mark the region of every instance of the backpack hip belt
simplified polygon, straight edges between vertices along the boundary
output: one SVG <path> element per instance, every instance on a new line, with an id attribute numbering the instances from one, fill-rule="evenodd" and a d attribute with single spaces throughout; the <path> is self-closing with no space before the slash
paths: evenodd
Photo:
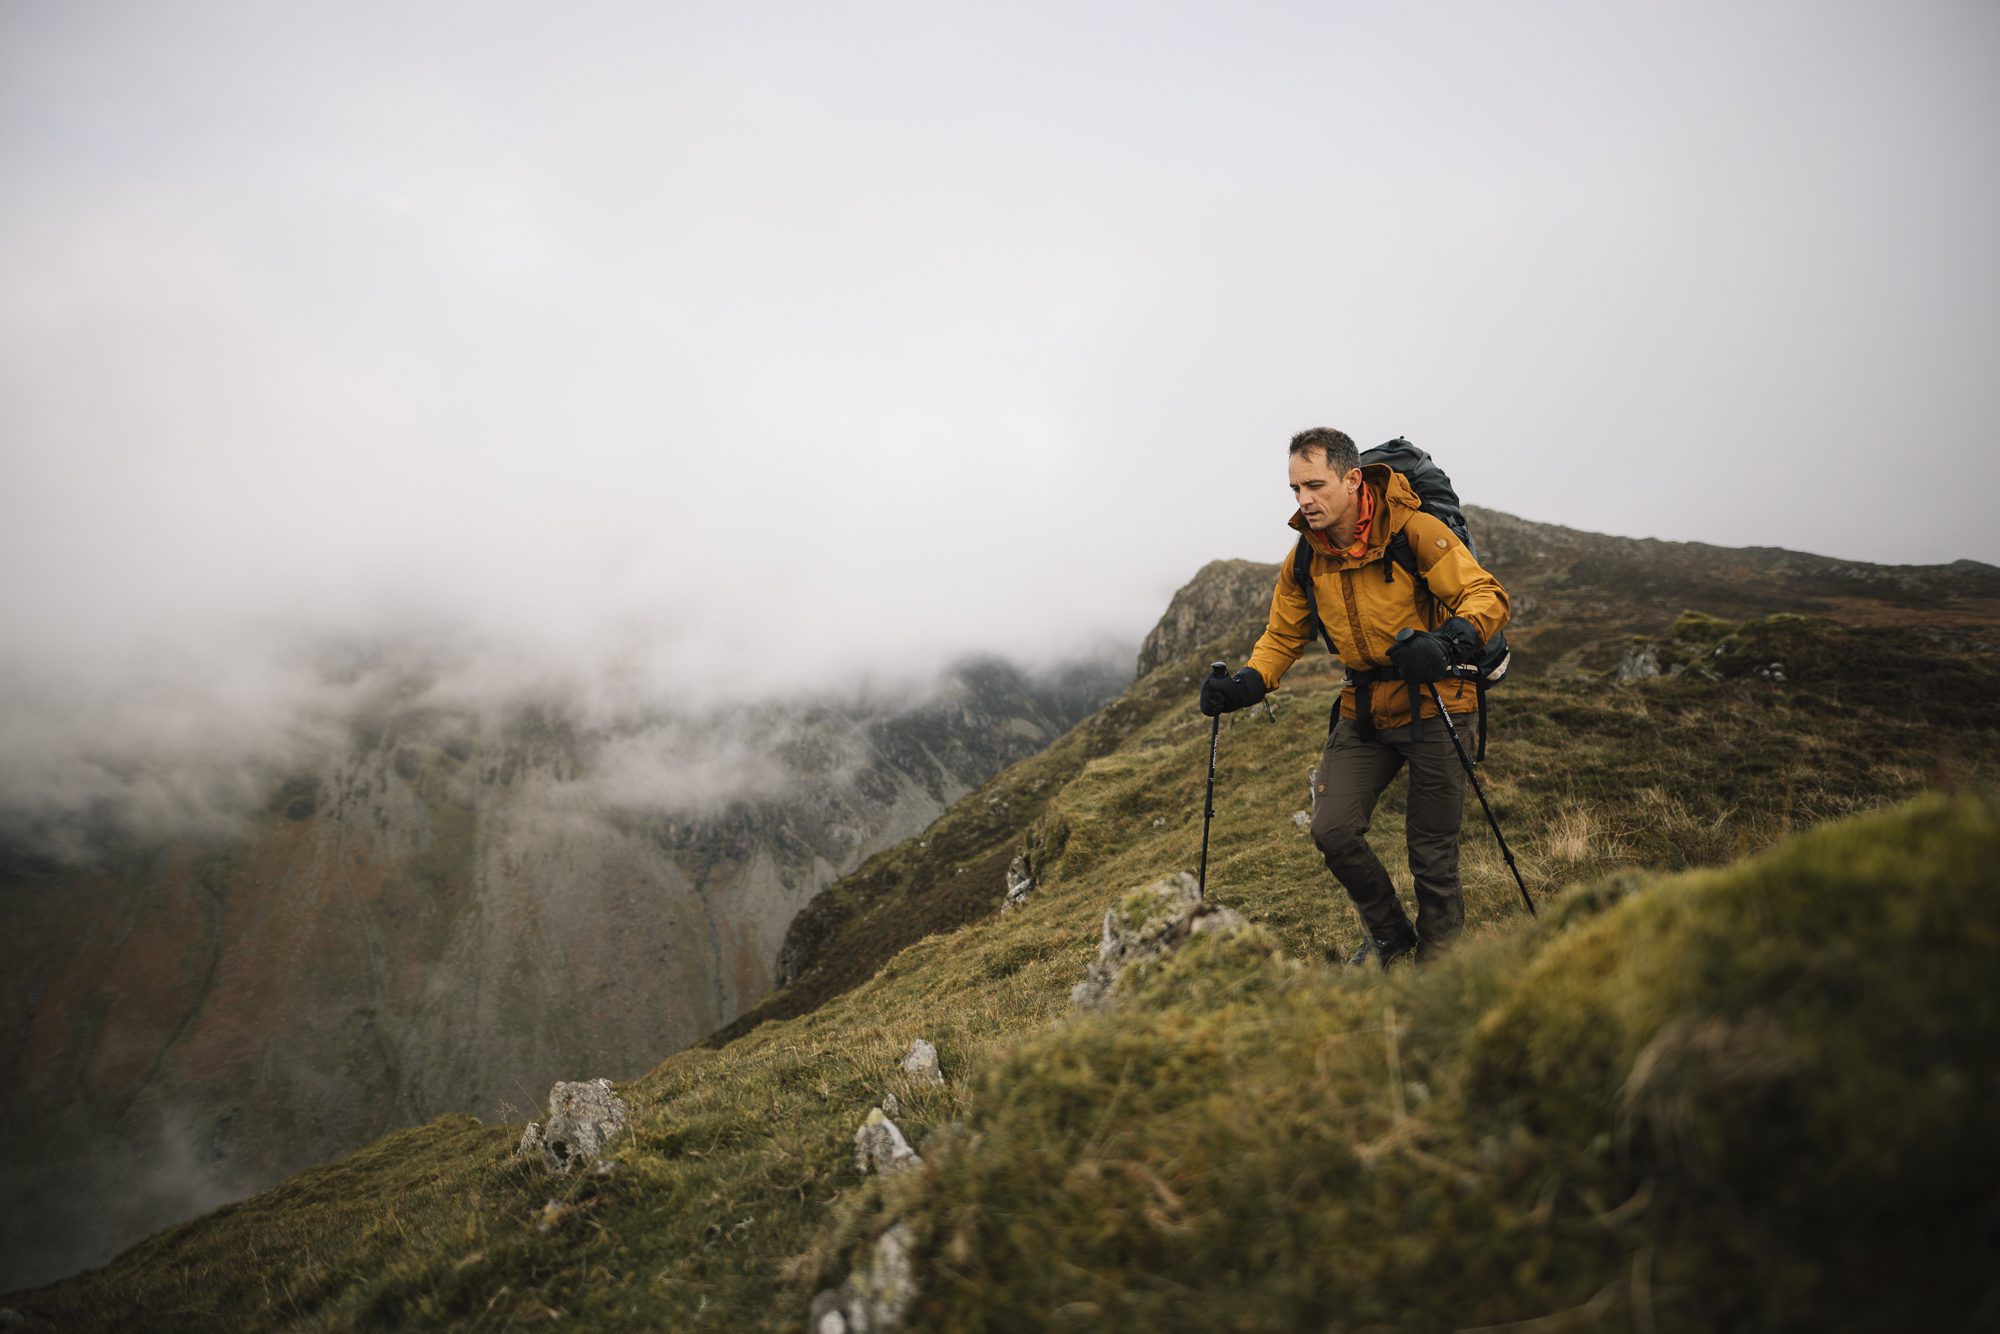
<path id="1" fill-rule="evenodd" d="M 1377 683 L 1401 681 L 1399 673 L 1394 668 L 1355 669 L 1345 668 L 1345 683 L 1355 690 L 1357 733 L 1361 740 L 1372 741 L 1379 739 L 1372 715 L 1372 686 Z M 1414 691 L 1410 691 L 1412 740 L 1421 740 L 1422 733 L 1418 699 Z M 1330 735 L 1339 718 L 1339 705 L 1336 699 L 1329 725 Z"/>
<path id="2" fill-rule="evenodd" d="M 1372 686 L 1377 683 L 1401 681 L 1401 677 L 1394 667 L 1371 669 L 1345 669 L 1345 682 L 1356 690 L 1357 736 L 1364 740 L 1378 740 L 1378 734 L 1372 719 Z M 1473 682 L 1477 697 L 1477 745 L 1474 763 L 1482 763 L 1485 757 L 1487 728 L 1486 693 L 1488 681 L 1477 669 L 1461 667 L 1452 670 L 1448 679 L 1469 680 Z M 1422 740 L 1421 697 L 1413 685 L 1408 691 L 1411 711 L 1411 740 Z M 1329 722 L 1330 736 L 1339 717 L 1339 705 L 1336 699 Z M 1448 729 L 1453 725 L 1445 720 L 1444 724 Z"/>

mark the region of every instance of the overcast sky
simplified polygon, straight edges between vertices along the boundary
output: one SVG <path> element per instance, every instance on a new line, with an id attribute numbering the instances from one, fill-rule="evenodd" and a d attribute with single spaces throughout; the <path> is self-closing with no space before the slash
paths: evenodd
<path id="1" fill-rule="evenodd" d="M 1284 441 L 1301 427 L 1333 424 L 1367 445 L 1399 433 L 1434 451 L 1472 502 L 1600 532 L 1789 547 L 1884 563 L 2000 558 L 1992 509 L 2000 331 L 2000 6 L 1967 3 L 937 4 L 118 3 L 0 0 L 0 650 L 16 681 L 91 682 L 108 698 L 137 670 L 275 690 L 248 662 L 301 635 L 463 630 L 542 662 L 618 662 L 651 687 L 705 697 L 818 677 L 918 673 L 967 648 L 1046 659 L 1109 639 L 1134 645 L 1176 587 L 1216 556 L 1277 560 L 1287 546 Z"/>

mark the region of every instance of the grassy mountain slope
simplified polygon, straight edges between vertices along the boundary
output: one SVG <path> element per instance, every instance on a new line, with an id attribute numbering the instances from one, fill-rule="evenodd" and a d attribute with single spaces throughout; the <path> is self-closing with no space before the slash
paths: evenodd
<path id="1" fill-rule="evenodd" d="M 1210 865 L 1211 896 L 1248 914 L 1256 931 L 1196 948 L 1134 986 L 1114 1017 L 1068 1018 L 1068 989 L 1093 957 L 1103 910 L 1133 886 L 1196 861 L 1208 726 L 1192 708 L 1194 684 L 1221 639 L 1156 669 L 1051 749 L 990 780 L 933 827 L 842 880 L 798 976 L 733 1041 L 680 1053 L 625 1088 L 633 1124 L 599 1172 L 557 1179 L 510 1156 L 518 1129 L 444 1117 L 149 1240 L 105 1268 L 7 1302 L 66 1328 L 510 1327 L 556 1318 L 583 1328 L 801 1328 L 812 1291 L 835 1281 L 892 1215 L 917 1235 L 920 1327 L 1448 1327 L 1550 1316 L 1675 1327 L 1889 1325 L 1918 1306 L 1962 1316 L 1993 1299 L 1971 1257 L 1994 1239 L 1993 1152 L 1979 1128 L 1994 1093 L 1992 966 L 2000 954 L 2000 816 L 1986 797 L 1932 798 L 1771 848 L 1796 831 L 1942 787 L 1999 778 L 2000 671 L 1989 657 L 1880 629 L 1785 617 L 1735 627 L 1689 618 L 1656 651 L 1701 669 L 1623 685 L 1523 680 L 1496 698 L 1494 756 L 1482 776 L 1547 919 L 1531 928 L 1476 805 L 1467 809 L 1468 947 L 1431 972 L 1351 977 L 1323 961 L 1355 941 L 1353 918 L 1291 813 L 1302 808 L 1336 680 L 1322 658 L 1288 676 L 1274 723 L 1261 710 L 1225 720 Z M 851 1135 L 887 1091 L 929 1166 L 884 1182 L 855 1175 Z M 895 1063 L 914 1036 L 938 1044 L 948 1084 L 918 1086 Z M 1025 849 L 1039 884 L 1023 907 L 998 915 L 1004 865 Z M 1400 784 L 1378 809 L 1375 838 L 1398 868 Z"/>
<path id="2" fill-rule="evenodd" d="M 1992 1059 L 2000 805 L 1974 797 L 1933 799 L 1816 832 L 1727 870 L 1602 881 L 1542 930 L 1492 937 L 1438 974 L 1374 979 L 1297 966 L 1271 932 L 1204 938 L 1130 987 L 1119 1014 L 1089 1017 L 1015 1044 L 980 1074 L 965 1127 L 922 1173 L 872 1183 L 842 1210 L 846 1231 L 828 1247 L 822 1277 L 835 1279 L 892 1218 L 913 1226 L 925 1285 L 917 1320 L 925 1328 L 1451 1329 L 1556 1316 L 1617 1328 L 1948 1328 L 2000 1312 L 1990 1257 L 2000 1154 L 1987 1125 L 2000 1074 Z"/>

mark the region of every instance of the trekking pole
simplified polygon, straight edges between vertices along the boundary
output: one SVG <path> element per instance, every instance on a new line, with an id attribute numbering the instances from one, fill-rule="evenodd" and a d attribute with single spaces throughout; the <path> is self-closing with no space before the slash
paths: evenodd
<path id="1" fill-rule="evenodd" d="M 1478 797 L 1504 858 L 1532 918 L 1538 915 L 1516 865 L 1514 857 L 1506 842 L 1477 777 L 1474 765 L 1467 753 L 1445 708 L 1436 683 L 1431 681 L 1429 688 L 1453 745 Z"/>
<path id="2" fill-rule="evenodd" d="M 1204 820 L 1198 886 L 1198 899 L 1205 902 L 1205 878 L 1208 850 L 1210 822 L 1214 813 L 1213 804 L 1214 777 L 1219 739 L 1220 713 L 1212 719 L 1211 738 L 1207 774 L 1207 788 L 1204 805 Z M 1218 661 L 1211 664 L 1211 677 L 1222 678 L 1226 676 L 1226 662 Z"/>

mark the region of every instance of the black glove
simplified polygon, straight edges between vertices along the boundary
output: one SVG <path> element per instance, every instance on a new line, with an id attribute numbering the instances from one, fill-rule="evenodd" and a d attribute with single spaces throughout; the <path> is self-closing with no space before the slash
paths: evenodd
<path id="1" fill-rule="evenodd" d="M 1447 676 L 1452 662 L 1452 643 L 1437 632 L 1406 629 L 1399 632 L 1388 651 L 1390 661 L 1405 682 L 1416 684 L 1435 682 Z"/>
<path id="2" fill-rule="evenodd" d="M 1403 680 L 1412 684 L 1425 684 L 1445 678 L 1453 667 L 1476 663 L 1480 647 L 1480 636 L 1471 622 L 1459 617 L 1451 617 L 1436 631 L 1419 631 L 1408 629 L 1399 632 L 1387 655 Z"/>
<path id="3" fill-rule="evenodd" d="M 1464 618 L 1454 616 L 1447 620 L 1436 633 L 1446 640 L 1453 665 L 1471 665 L 1478 661 L 1482 641 L 1476 627 Z"/>
<path id="4" fill-rule="evenodd" d="M 1267 688 L 1260 674 L 1246 665 L 1229 678 L 1210 675 L 1203 680 L 1200 695 L 1200 706 L 1202 714 L 1212 717 L 1241 708 L 1251 706 L 1262 700 L 1267 692 Z"/>

